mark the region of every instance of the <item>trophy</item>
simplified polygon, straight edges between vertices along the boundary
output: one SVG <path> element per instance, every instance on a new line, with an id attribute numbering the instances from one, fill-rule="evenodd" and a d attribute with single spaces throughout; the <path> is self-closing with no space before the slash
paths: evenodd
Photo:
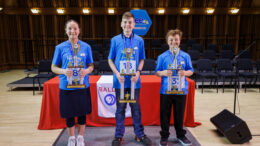
<path id="1" fill-rule="evenodd" d="M 133 49 L 129 48 L 125 48 L 125 52 L 127 60 L 125 61 L 120 61 L 120 75 L 123 76 L 135 76 L 136 74 L 136 62 L 134 60 L 130 60 L 131 56 L 133 52 Z M 135 81 L 132 81 L 131 79 L 131 94 L 127 93 L 125 95 L 124 90 L 124 83 L 122 83 L 120 82 L 121 89 L 120 90 L 120 96 L 119 103 L 136 103 L 136 100 L 134 96 L 135 92 Z"/>
<path id="2" fill-rule="evenodd" d="M 68 83 L 66 87 L 69 88 L 85 88 L 85 85 L 83 81 L 84 81 L 84 77 L 80 77 L 79 73 L 81 69 L 83 69 L 84 68 L 82 59 L 77 57 L 76 55 L 74 56 L 69 58 L 69 63 L 67 69 L 72 71 L 72 76 L 69 77 L 67 76 Z M 75 48 L 77 48 L 77 45 L 75 45 Z"/>
<path id="3" fill-rule="evenodd" d="M 182 70 L 182 67 L 180 63 L 178 67 L 176 66 L 178 65 L 175 65 L 169 64 L 168 70 L 171 70 L 173 75 L 174 76 L 168 76 L 168 86 L 166 92 L 166 94 L 184 94 L 184 91 L 182 91 L 182 87 L 183 89 L 185 85 L 185 76 L 180 76 L 178 73 L 179 70 Z"/>

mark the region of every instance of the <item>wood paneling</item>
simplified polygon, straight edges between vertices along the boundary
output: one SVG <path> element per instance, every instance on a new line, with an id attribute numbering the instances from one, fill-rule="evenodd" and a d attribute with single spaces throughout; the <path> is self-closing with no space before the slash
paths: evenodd
<path id="1" fill-rule="evenodd" d="M 115 15 L 110 16 L 112 15 L 108 15 L 104 17 L 108 18 L 107 19 L 107 29 L 106 27 L 107 31 L 106 30 L 107 34 L 108 35 L 103 36 L 106 37 L 111 38 L 116 35 L 117 35 L 117 30 L 116 32 L 117 27 L 118 27 L 122 28 L 119 26 L 115 27 L 115 23 L 117 20 L 116 15 Z"/>
<path id="2" fill-rule="evenodd" d="M 106 16 L 102 15 L 96 15 L 95 18 L 94 23 L 95 21 L 95 34 L 96 38 L 104 38 L 105 36 L 105 29 L 104 31 L 105 27 L 101 24 L 104 24 L 104 17 Z M 100 26 L 102 27 L 99 27 Z"/>
<path id="3" fill-rule="evenodd" d="M 205 47 L 209 43 L 217 43 L 221 49 L 222 44 L 227 43 L 232 43 L 235 47 L 235 52 L 245 48 L 253 41 L 257 41 L 256 45 L 251 48 L 253 60 L 259 59 L 260 37 L 260 30 L 258 29 L 260 25 L 260 8 L 258 4 L 255 0 L 186 0 L 91 0 L 22 0 L 6 0 L 0 4 L 5 8 L 0 13 L 0 43 L 1 50 L 0 53 L 0 70 L 11 68 L 29 67 L 36 64 L 38 60 L 45 59 L 51 59 L 56 45 L 61 42 L 67 39 L 64 28 L 66 20 L 73 19 L 79 22 L 81 30 L 80 38 L 84 40 L 92 39 L 101 44 L 104 39 L 109 39 L 115 35 L 120 33 L 121 29 L 120 25 L 123 12 L 136 8 L 141 8 L 147 10 L 152 20 L 152 25 L 146 36 L 142 36 L 148 44 L 145 44 L 148 50 L 150 49 L 149 43 L 153 39 L 161 39 L 164 43 L 164 37 L 168 30 L 178 28 L 183 31 L 183 43 L 188 39 L 195 39 Z M 241 8 L 239 14 L 235 15 L 230 15 L 227 10 L 231 7 L 237 7 Z M 206 15 L 204 11 L 206 7 L 216 7 L 214 15 Z M 32 15 L 29 9 L 33 7 L 39 7 L 41 11 L 40 15 Z M 192 12 L 188 15 L 182 15 L 180 11 L 182 7 L 190 7 Z M 62 7 L 66 9 L 65 15 L 59 15 L 55 12 L 57 7 Z M 112 15 L 107 15 L 107 10 L 110 6 L 116 8 L 116 14 Z M 91 13 L 87 15 L 82 14 L 82 7 L 91 8 Z M 157 8 L 165 8 L 166 12 L 164 15 L 157 14 Z M 148 53 L 147 57 L 151 57 Z"/>
<path id="4" fill-rule="evenodd" d="M 92 16 L 90 15 L 84 15 L 86 16 L 82 16 L 82 23 L 81 30 L 82 30 L 83 27 L 83 31 L 81 31 L 81 32 L 82 36 L 84 36 L 86 38 L 92 38 L 92 32 L 93 34 L 92 27 L 92 23 L 90 23 L 92 19 Z"/>

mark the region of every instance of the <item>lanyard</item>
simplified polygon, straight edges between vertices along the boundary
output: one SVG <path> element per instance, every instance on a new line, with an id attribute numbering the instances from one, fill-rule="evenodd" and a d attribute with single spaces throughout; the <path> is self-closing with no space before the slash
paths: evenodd
<path id="1" fill-rule="evenodd" d="M 130 48 L 127 48 L 126 38 L 124 34 L 123 33 L 124 44 L 126 51 L 125 49 L 125 54 L 127 58 L 127 60 L 130 60 L 132 53 L 133 50 L 130 49 L 133 49 L 132 46 L 133 32 L 130 37 Z"/>
<path id="2" fill-rule="evenodd" d="M 132 48 L 132 44 L 133 34 L 133 32 L 130 37 L 130 48 Z M 123 35 L 123 36 L 125 48 L 127 48 L 126 38 L 124 34 Z"/>
<path id="3" fill-rule="evenodd" d="M 178 67 L 178 61 L 180 64 L 180 61 L 179 48 L 175 54 L 174 56 L 173 54 L 169 49 L 169 54 L 171 58 L 173 66 L 175 65 L 176 70 Z"/>
<path id="4" fill-rule="evenodd" d="M 72 58 L 72 64 L 73 66 L 77 66 L 78 65 L 74 63 L 74 58 L 76 63 L 77 59 L 77 55 L 80 49 L 80 45 L 77 43 L 73 45 L 71 43 L 70 51 Z"/>

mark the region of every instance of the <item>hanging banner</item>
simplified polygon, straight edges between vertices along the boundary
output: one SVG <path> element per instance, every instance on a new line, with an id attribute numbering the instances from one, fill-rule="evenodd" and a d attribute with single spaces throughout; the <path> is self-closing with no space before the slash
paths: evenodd
<path id="1" fill-rule="evenodd" d="M 131 10 L 130 12 L 134 15 L 135 19 L 135 28 L 133 30 L 134 33 L 138 35 L 146 35 L 146 33 L 147 33 L 149 29 L 152 24 L 152 22 L 146 10 L 141 9 L 139 10 Z"/>

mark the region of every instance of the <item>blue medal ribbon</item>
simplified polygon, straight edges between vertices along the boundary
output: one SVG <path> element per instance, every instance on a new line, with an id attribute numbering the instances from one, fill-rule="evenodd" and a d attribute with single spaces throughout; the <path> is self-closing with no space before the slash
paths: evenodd
<path id="1" fill-rule="evenodd" d="M 77 51 L 78 48 L 78 41 L 77 44 L 74 44 L 74 46 L 72 46 L 72 44 L 70 42 L 71 46 L 70 46 L 70 52 L 72 57 L 72 64 L 73 66 L 76 66 L 74 62 L 74 56 L 77 56 L 77 54 L 78 54 L 79 50 Z M 75 52 L 74 49 L 75 49 Z M 77 53 L 76 53 L 77 52 Z"/>
<path id="2" fill-rule="evenodd" d="M 123 33 L 124 44 L 125 48 L 128 49 L 127 47 L 126 38 L 126 37 Z M 130 48 L 131 50 L 132 46 L 133 32 L 132 34 L 131 32 L 130 41 Z M 126 53 L 127 53 L 126 55 L 127 57 L 130 53 L 130 50 L 129 51 L 127 50 Z M 129 56 L 129 61 L 131 57 L 132 56 Z"/>

